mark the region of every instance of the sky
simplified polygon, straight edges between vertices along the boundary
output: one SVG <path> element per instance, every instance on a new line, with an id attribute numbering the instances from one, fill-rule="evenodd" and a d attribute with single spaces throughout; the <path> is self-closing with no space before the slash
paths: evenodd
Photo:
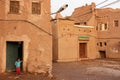
<path id="1" fill-rule="evenodd" d="M 63 12 L 62 10 L 61 14 L 63 17 L 68 16 L 70 16 L 74 10 L 75 8 L 83 6 L 87 4 L 89 5 L 93 2 L 97 3 L 96 4 L 96 5 L 104 1 L 105 1 L 105 0 L 51 0 L 51 13 L 52 13 L 56 12 L 59 8 L 65 4 L 68 4 L 68 8 L 66 8 Z M 115 1 L 119 1 L 118 2 L 109 6 L 106 7 L 116 8 L 120 8 L 120 0 L 106 0 L 106 1 L 108 1 L 102 4 L 97 6 L 97 8 L 99 8 L 105 5 Z"/>

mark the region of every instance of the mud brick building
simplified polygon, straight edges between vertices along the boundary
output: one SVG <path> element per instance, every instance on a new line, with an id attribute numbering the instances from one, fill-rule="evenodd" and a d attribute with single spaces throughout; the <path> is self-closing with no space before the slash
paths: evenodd
<path id="1" fill-rule="evenodd" d="M 14 63 L 15 65 L 15 60 L 19 57 L 23 61 L 21 69 L 24 71 L 35 72 L 41 73 L 42 72 L 46 72 L 48 68 L 51 68 L 52 62 L 52 33 L 50 19 L 51 19 L 50 14 L 50 0 L 0 0 L 0 72 L 11 71 L 15 70 L 15 68 Z"/>
<path id="2" fill-rule="evenodd" d="M 77 25 L 74 25 L 75 21 L 68 18 L 64 18 L 59 14 L 57 14 L 57 19 L 55 20 L 53 20 L 53 27 L 52 25 L 53 31 L 53 37 L 54 35 L 53 40 L 53 61 L 61 62 L 74 61 L 78 61 L 82 59 L 94 59 L 100 55 L 96 54 L 97 51 L 96 46 L 97 48 L 96 41 L 97 33 L 95 28 L 94 27 L 94 26 Z"/>
<path id="3" fill-rule="evenodd" d="M 120 9 L 104 8 L 96 8 L 95 2 L 90 5 L 87 5 L 87 4 L 84 6 L 76 8 L 71 16 L 64 18 L 59 14 L 57 14 L 56 18 L 57 19 L 53 21 L 53 33 L 54 37 L 53 42 L 53 60 L 56 61 L 75 61 L 83 59 L 87 59 L 104 58 L 120 58 L 120 24 Z"/>
<path id="4" fill-rule="evenodd" d="M 75 9 L 75 10 L 71 16 L 70 18 L 74 20 L 75 20 L 75 24 L 81 25 L 85 25 L 94 26 L 95 29 L 96 27 L 97 35 L 96 41 L 98 41 L 93 45 L 97 45 L 97 55 L 98 53 L 101 58 L 120 58 L 120 34 L 119 36 L 120 32 L 120 9 L 104 8 L 96 8 L 96 6 L 93 2 L 91 5 L 87 5 L 86 3 L 86 5 Z"/>

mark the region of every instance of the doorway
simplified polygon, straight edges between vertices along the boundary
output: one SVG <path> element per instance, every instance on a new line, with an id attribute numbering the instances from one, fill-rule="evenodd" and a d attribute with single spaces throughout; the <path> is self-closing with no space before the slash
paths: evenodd
<path id="1" fill-rule="evenodd" d="M 100 58 L 106 58 L 106 51 L 99 51 L 100 55 Z"/>
<path id="2" fill-rule="evenodd" d="M 87 58 L 87 43 L 79 43 L 79 57 L 82 58 Z"/>
<path id="3" fill-rule="evenodd" d="M 17 42 L 13 42 L 7 41 L 6 44 L 6 71 L 15 71 L 15 62 L 17 58 L 21 58 L 19 59 L 23 60 L 23 42 L 21 41 Z M 21 68 L 22 70 L 22 65 Z"/>

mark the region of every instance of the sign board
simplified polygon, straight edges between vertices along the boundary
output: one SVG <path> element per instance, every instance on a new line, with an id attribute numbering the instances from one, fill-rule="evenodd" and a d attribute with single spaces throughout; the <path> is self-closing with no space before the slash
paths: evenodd
<path id="1" fill-rule="evenodd" d="M 89 40 L 89 36 L 78 36 L 78 39 L 81 40 Z"/>

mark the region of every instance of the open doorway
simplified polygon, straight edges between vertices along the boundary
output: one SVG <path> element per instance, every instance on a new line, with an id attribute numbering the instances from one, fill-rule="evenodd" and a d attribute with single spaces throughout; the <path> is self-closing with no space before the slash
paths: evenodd
<path id="1" fill-rule="evenodd" d="M 99 51 L 100 55 L 100 58 L 106 58 L 106 51 Z"/>
<path id="2" fill-rule="evenodd" d="M 15 62 L 17 58 L 21 58 L 19 59 L 23 60 L 23 42 L 21 41 L 17 42 L 7 41 L 6 44 L 6 71 L 15 71 Z M 21 68 L 22 70 L 22 65 Z"/>

